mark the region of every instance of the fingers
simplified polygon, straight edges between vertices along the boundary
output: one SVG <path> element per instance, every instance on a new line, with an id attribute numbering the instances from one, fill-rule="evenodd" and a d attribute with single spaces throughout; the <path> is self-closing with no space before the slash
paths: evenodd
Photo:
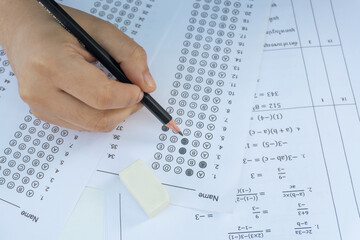
<path id="1" fill-rule="evenodd" d="M 93 108 L 102 110 L 109 109 L 115 109 L 128 107 L 140 102 L 143 97 L 143 93 L 138 86 L 131 84 L 126 84 L 110 79 L 99 69 L 86 61 L 80 56 L 73 56 L 71 61 L 63 61 L 64 66 L 61 67 L 66 70 L 63 76 L 56 76 L 61 81 L 55 81 L 56 86 L 85 103 Z"/>
<path id="2" fill-rule="evenodd" d="M 148 93 L 152 92 L 156 89 L 156 85 L 154 80 L 149 70 L 147 63 L 147 57 L 146 53 L 143 48 L 111 24 L 102 22 L 99 22 L 99 29 L 92 34 L 95 40 L 99 42 L 100 45 L 114 57 L 117 62 L 119 62 L 121 67 L 125 74 L 131 82 L 139 86 L 143 91 Z"/>
<path id="3" fill-rule="evenodd" d="M 125 73 L 134 84 L 124 84 L 108 78 L 101 70 L 88 62 L 95 60 L 93 56 L 82 47 L 72 35 L 61 29 L 51 21 L 40 21 L 36 18 L 32 24 L 39 23 L 38 31 L 34 34 L 24 30 L 20 43 L 25 39 L 30 39 L 37 43 L 30 48 L 25 47 L 18 51 L 14 51 L 18 82 L 19 92 L 22 99 L 29 104 L 35 116 L 44 121 L 65 127 L 85 131 L 110 131 L 122 121 L 141 107 L 139 103 L 143 96 L 143 91 L 149 92 L 155 90 L 155 84 L 149 72 L 145 53 L 142 48 L 110 24 L 80 11 L 71 10 L 75 19 L 80 20 L 80 24 L 99 42 L 120 64 Z"/>
<path id="4" fill-rule="evenodd" d="M 51 115 L 40 107 L 36 106 L 32 106 L 30 105 L 31 112 L 32 112 L 34 116 L 41 120 L 52 124 L 70 129 L 82 131 L 86 131 L 87 130 L 83 128 L 72 124 L 65 121 L 55 116 Z"/>
<path id="5" fill-rule="evenodd" d="M 145 92 L 151 93 L 156 89 L 156 85 L 147 65 L 147 55 L 143 48 L 109 22 L 106 22 L 94 17 L 68 7 L 66 10 L 72 15 L 76 16 L 80 23 L 99 44 L 114 57 L 117 62 L 119 62 L 122 69 L 131 82 L 137 85 Z"/>
<path id="6" fill-rule="evenodd" d="M 52 121 L 57 121 L 61 120 L 61 126 L 68 124 L 69 128 L 81 130 L 101 132 L 107 132 L 113 129 L 121 122 L 126 118 L 141 108 L 141 104 L 137 104 L 130 107 L 121 109 L 103 110 L 99 110 L 92 108 L 84 103 L 64 92 L 60 91 L 54 91 L 52 94 L 53 98 L 47 99 L 46 104 L 42 106 L 43 112 L 51 113 L 57 118 L 49 119 L 47 120 Z"/>
<path id="7" fill-rule="evenodd" d="M 131 46 L 133 49 L 132 53 L 126 56 L 121 56 L 125 59 L 123 61 L 119 61 L 121 67 L 125 74 L 128 78 L 130 80 L 135 84 L 139 86 L 144 92 L 150 93 L 156 90 L 156 85 L 154 80 L 148 68 L 147 63 L 147 59 L 145 51 L 138 45 L 136 46 Z M 117 54 L 120 55 L 120 53 Z M 131 45 L 133 44 L 128 44 Z"/>

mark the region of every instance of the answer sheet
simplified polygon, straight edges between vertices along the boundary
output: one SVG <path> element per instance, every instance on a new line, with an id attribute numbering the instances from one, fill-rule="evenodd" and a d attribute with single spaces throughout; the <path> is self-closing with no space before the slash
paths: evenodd
<path id="1" fill-rule="evenodd" d="M 9 85 L 0 100 L 0 123 L 1 127 L 0 154 L 0 238 L 8 240 L 17 239 L 42 239 L 57 238 L 92 173 L 96 168 L 100 155 L 105 146 L 101 144 L 102 134 L 92 133 L 83 133 L 66 129 L 41 121 L 31 114 L 27 105 L 20 99 L 16 87 Z M 12 85 L 16 85 L 15 77 Z M 93 157 L 87 157 L 88 153 Z"/>
<path id="2" fill-rule="evenodd" d="M 255 99 L 246 148 L 245 157 L 236 159 L 243 164 L 241 181 L 236 192 L 236 208 L 233 214 L 216 214 L 209 212 L 202 212 L 180 207 L 170 206 L 154 218 L 148 219 L 134 200 L 125 193 L 121 184 L 109 186 L 115 178 L 98 171 L 89 184 L 96 185 L 102 181 L 101 186 L 107 186 L 112 197 L 112 211 L 107 215 L 111 223 L 109 239 L 171 239 L 175 240 L 190 239 L 207 239 L 211 240 L 228 239 L 269 239 L 349 240 L 360 239 L 360 213 L 359 209 L 360 189 L 360 164 L 359 160 L 360 126 L 359 110 L 360 92 L 360 72 L 358 66 L 360 62 L 360 32 L 355 25 L 360 21 L 358 13 L 360 6 L 357 0 L 274 0 L 264 50 L 264 57 L 259 85 Z M 115 189 L 120 189 L 120 194 L 114 194 Z"/>
<path id="3" fill-rule="evenodd" d="M 77 1 L 74 5 L 69 1 L 64 2 L 112 22 L 142 45 L 149 54 L 151 71 L 157 83 L 157 90 L 152 94 L 168 111 L 182 130 L 184 137 L 174 133 L 166 127 L 161 127 L 157 119 L 145 108 L 113 131 L 106 150 L 98 167 L 98 171 L 116 175 L 123 169 L 139 158 L 145 161 L 168 190 L 170 197 L 170 201 L 174 204 L 211 211 L 230 212 L 234 206 L 234 193 L 240 177 L 241 163 L 237 160 L 243 156 L 244 149 L 237 146 L 244 145 L 251 112 L 251 107 L 258 77 L 267 22 L 270 12 L 270 2 L 249 0 L 241 1 L 202 1 L 190 0 L 184 1 L 154 0 L 152 1 L 96 1 L 92 5 L 87 1 Z M 139 21 L 143 16 L 145 21 Z"/>
<path id="4" fill-rule="evenodd" d="M 100 155 L 105 148 L 104 139 L 107 135 L 95 133 L 84 133 L 63 128 L 41 121 L 32 114 L 28 107 L 19 97 L 16 78 L 9 64 L 6 53 L 0 48 L 0 135 L 0 239 L 12 240 L 17 239 L 47 239 L 52 238 L 57 239 L 65 223 L 73 209 L 92 173 L 96 168 Z M 88 153 L 91 157 L 86 157 Z"/>

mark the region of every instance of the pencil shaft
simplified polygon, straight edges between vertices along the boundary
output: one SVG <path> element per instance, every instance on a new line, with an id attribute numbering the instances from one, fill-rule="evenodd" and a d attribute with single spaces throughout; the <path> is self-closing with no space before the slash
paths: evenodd
<path id="1" fill-rule="evenodd" d="M 105 67 L 109 70 L 118 81 L 125 83 L 132 84 L 125 74 L 121 69 L 119 65 L 113 57 L 103 48 L 73 19 L 53 0 L 37 0 L 64 28 L 77 38 L 82 45 Z M 166 124 L 170 122 L 172 118 L 168 112 L 153 98 L 148 93 L 144 93 L 144 97 L 140 102 L 148 109 L 164 124 Z"/>

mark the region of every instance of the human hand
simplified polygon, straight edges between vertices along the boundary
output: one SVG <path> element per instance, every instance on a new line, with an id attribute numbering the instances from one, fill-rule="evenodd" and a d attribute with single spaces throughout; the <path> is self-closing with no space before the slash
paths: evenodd
<path id="1" fill-rule="evenodd" d="M 91 63 L 95 61 L 94 57 L 82 47 L 75 37 L 62 28 L 36 1 L 22 0 L 0 0 L 0 8 L 5 10 L 6 14 L 0 17 L 0 30 L 2 34 L 0 41 L 6 51 L 12 67 L 18 79 L 19 93 L 22 99 L 29 105 L 32 112 L 35 116 L 44 121 L 68 128 L 87 131 L 110 131 L 120 122 L 140 108 L 140 101 L 143 96 L 143 92 L 153 92 L 156 87 L 147 65 L 146 53 L 141 47 L 111 24 L 95 17 L 77 10 L 66 7 L 64 9 L 107 51 L 111 54 L 120 65 L 125 74 L 135 84 L 126 84 L 110 79 L 100 70 Z"/>

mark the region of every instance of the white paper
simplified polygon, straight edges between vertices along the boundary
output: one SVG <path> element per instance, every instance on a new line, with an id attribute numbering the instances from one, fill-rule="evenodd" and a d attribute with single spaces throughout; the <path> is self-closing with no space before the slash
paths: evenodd
<path id="1" fill-rule="evenodd" d="M 360 168 L 359 157 L 360 129 L 359 114 L 360 86 L 358 65 L 360 61 L 360 33 L 357 28 L 359 3 L 353 0 L 275 0 L 272 9 L 272 16 L 269 24 L 260 81 L 255 99 L 254 109 L 251 126 L 248 131 L 245 157 L 237 160 L 243 163 L 240 184 L 236 193 L 237 205 L 233 214 L 213 214 L 209 212 L 200 212 L 185 208 L 170 206 L 153 219 L 148 219 L 128 194 L 121 194 L 121 200 L 111 206 L 118 217 L 112 216 L 114 226 L 119 226 L 109 239 L 207 239 L 211 240 L 226 239 L 311 239 L 348 240 L 359 239 L 360 214 L 359 210 L 360 198 Z M 109 186 L 112 177 L 99 172 L 91 179 L 112 191 L 117 188 L 123 191 L 120 183 Z"/>
<path id="2" fill-rule="evenodd" d="M 97 170 L 106 173 L 115 174 L 139 158 L 145 161 L 153 170 L 170 193 L 170 201 L 174 204 L 213 211 L 230 212 L 234 206 L 234 193 L 240 177 L 241 163 L 237 160 L 243 156 L 246 131 L 248 129 L 252 103 L 258 77 L 265 31 L 270 10 L 270 3 L 263 1 L 213 1 L 209 2 L 187 1 L 156 1 L 150 1 L 151 12 L 136 35 L 131 35 L 131 31 L 127 33 L 141 44 L 148 51 L 151 72 L 156 80 L 158 88 L 152 96 L 172 114 L 185 136 L 181 136 L 161 127 L 157 119 L 145 108 L 130 118 L 112 132 L 113 136 L 108 142 L 108 147 Z M 118 1 L 99 1 L 92 4 L 85 2 L 78 2 L 75 6 L 92 13 L 114 22 L 112 15 L 119 15 L 125 4 L 119 5 Z M 141 14 L 141 7 L 149 6 L 144 2 L 138 6 L 137 14 Z M 136 25 L 139 18 L 134 17 L 127 23 Z M 135 1 L 127 4 L 127 9 L 132 9 L 132 5 L 137 5 Z M 126 21 L 129 15 L 124 15 L 122 21 Z"/>
<path id="3" fill-rule="evenodd" d="M 105 240 L 105 223 L 104 219 L 105 215 L 105 205 L 106 197 L 103 191 L 94 188 L 90 188 L 86 187 L 82 193 L 80 198 L 72 212 L 70 217 L 61 233 L 59 240 L 77 240 L 81 239 L 94 240 Z"/>

